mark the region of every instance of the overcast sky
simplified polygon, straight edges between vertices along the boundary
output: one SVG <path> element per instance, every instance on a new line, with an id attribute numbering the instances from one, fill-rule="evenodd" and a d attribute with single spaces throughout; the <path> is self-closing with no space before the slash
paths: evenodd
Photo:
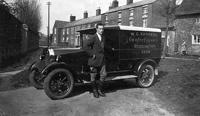
<path id="1" fill-rule="evenodd" d="M 40 0 L 41 5 L 42 23 L 41 32 L 45 34 L 47 33 L 48 15 L 48 9 L 47 2 L 49 1 L 51 2 L 50 13 L 50 32 L 52 32 L 52 28 L 55 21 L 56 20 L 70 21 L 69 20 L 69 18 L 71 14 L 77 17 L 76 18 L 76 19 L 80 19 L 83 18 L 83 12 L 87 10 L 89 18 L 91 16 L 95 16 L 96 14 L 96 10 L 99 6 L 101 8 L 101 12 L 103 13 L 107 11 L 110 4 L 111 4 L 112 0 Z M 124 5 L 125 5 L 127 0 L 118 0 L 119 2 L 119 6 Z M 135 2 L 141 0 L 132 0 Z"/>

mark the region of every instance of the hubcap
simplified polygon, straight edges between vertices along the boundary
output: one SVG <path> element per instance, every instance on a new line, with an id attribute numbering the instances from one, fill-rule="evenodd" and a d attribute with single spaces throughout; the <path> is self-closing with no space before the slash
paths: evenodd
<path id="1" fill-rule="evenodd" d="M 70 82 L 68 79 L 68 75 L 66 73 L 62 72 L 59 72 L 55 74 L 50 81 L 50 90 L 56 94 L 58 95 L 62 95 L 66 93 L 70 88 L 71 83 Z"/>
<path id="2" fill-rule="evenodd" d="M 142 71 L 142 75 L 140 81 L 141 79 L 141 84 L 143 84 L 145 86 L 149 86 L 151 84 L 153 79 L 153 75 L 151 69 L 147 68 L 146 68 Z"/>

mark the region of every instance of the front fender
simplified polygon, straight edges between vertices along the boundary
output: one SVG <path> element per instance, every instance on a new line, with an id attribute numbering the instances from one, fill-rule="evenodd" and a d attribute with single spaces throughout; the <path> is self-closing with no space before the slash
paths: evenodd
<path id="1" fill-rule="evenodd" d="M 65 68 L 71 71 L 71 69 L 68 65 L 63 62 L 54 62 L 48 65 L 42 70 L 42 74 L 45 75 L 46 75 L 52 71 L 53 70 L 57 68 Z"/>
<path id="2" fill-rule="evenodd" d="M 28 71 L 31 71 L 38 68 L 36 66 L 36 61 L 34 62 L 29 66 Z"/>
<path id="3" fill-rule="evenodd" d="M 144 59 L 146 60 L 142 60 L 142 61 L 137 63 L 137 64 L 134 68 L 136 72 L 136 73 L 140 73 L 139 72 L 141 68 L 144 64 L 148 64 L 152 65 L 155 69 L 157 71 L 158 64 L 157 64 L 155 60 L 149 59 Z M 155 73 L 157 76 L 156 72 Z"/>

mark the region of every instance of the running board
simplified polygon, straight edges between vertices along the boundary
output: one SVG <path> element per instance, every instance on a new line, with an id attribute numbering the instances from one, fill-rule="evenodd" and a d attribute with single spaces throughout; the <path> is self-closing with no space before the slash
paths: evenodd
<path id="1" fill-rule="evenodd" d="M 137 76 L 135 75 L 126 75 L 124 76 L 118 76 L 108 77 L 104 80 L 106 81 L 117 80 L 124 79 L 128 79 L 137 78 Z M 90 81 L 87 81 L 83 80 L 83 83 L 90 83 Z"/>
<path id="2" fill-rule="evenodd" d="M 123 76 L 109 77 L 107 78 L 106 81 L 113 80 L 128 79 L 133 78 L 137 78 L 137 76 L 135 75 L 127 75 Z"/>

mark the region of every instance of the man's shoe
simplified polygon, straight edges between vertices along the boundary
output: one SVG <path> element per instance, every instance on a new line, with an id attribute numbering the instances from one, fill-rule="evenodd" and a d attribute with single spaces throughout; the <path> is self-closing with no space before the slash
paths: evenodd
<path id="1" fill-rule="evenodd" d="M 98 90 L 99 96 L 106 97 L 105 93 L 100 90 Z"/>
<path id="2" fill-rule="evenodd" d="M 93 90 L 93 95 L 95 98 L 99 98 L 99 93 L 95 90 Z"/>

